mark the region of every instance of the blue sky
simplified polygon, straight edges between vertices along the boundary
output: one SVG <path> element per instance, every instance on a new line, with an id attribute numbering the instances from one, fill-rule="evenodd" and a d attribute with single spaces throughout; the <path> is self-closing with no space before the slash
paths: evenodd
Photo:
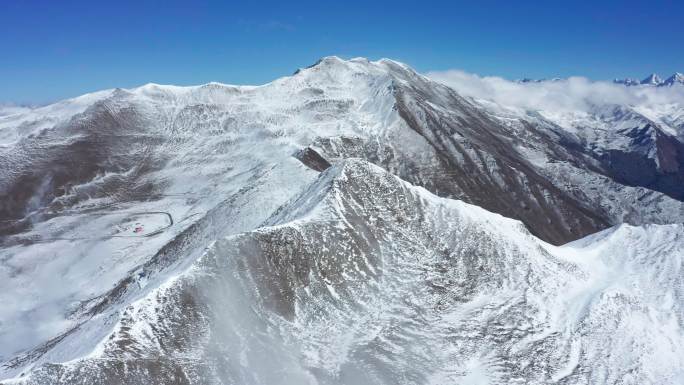
<path id="1" fill-rule="evenodd" d="M 405 62 L 420 71 L 459 69 L 483 75 L 497 75 L 509 78 L 583 75 L 593 79 L 633 76 L 642 78 L 652 71 L 667 76 L 676 71 L 684 72 L 684 1 L 544 1 L 534 2 L 512 1 L 354 1 L 276 2 L 148 1 L 43 1 L 1 0 L 0 5 L 0 102 L 40 104 L 105 88 L 134 86 L 150 82 L 185 85 L 215 81 L 237 84 L 261 84 L 313 63 L 320 57 L 333 54 L 345 57 L 365 56 L 374 59 L 388 57 Z"/>

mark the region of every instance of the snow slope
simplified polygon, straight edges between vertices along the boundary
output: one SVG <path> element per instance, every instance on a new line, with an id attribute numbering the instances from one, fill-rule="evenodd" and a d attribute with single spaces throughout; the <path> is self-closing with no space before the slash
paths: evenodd
<path id="1" fill-rule="evenodd" d="M 420 188 L 412 186 L 372 164 L 350 159 L 325 171 L 311 186 L 281 208 L 258 229 L 217 240 L 191 266 L 125 308 L 113 329 L 86 357 L 61 364 L 41 364 L 16 383 L 109 383 L 114 379 L 125 383 L 322 384 L 437 384 L 475 381 L 486 384 L 603 384 L 680 383 L 683 377 L 682 257 L 684 249 L 683 225 L 619 226 L 559 248 L 534 238 L 522 224 L 462 202 L 439 198 Z"/>

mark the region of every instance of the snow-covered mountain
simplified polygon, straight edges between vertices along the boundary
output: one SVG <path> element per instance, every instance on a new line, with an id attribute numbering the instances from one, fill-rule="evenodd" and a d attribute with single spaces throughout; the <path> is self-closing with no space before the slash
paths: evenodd
<path id="1" fill-rule="evenodd" d="M 677 72 L 664 80 L 658 75 L 654 73 L 641 80 L 633 78 L 615 78 L 613 81 L 614 84 L 629 86 L 654 86 L 659 87 L 680 85 L 684 85 L 684 74 Z M 516 83 L 525 84 L 556 82 L 561 82 L 568 79 L 558 78 L 554 78 L 548 79 L 544 78 L 540 79 L 525 78 L 521 79 L 515 80 Z"/>
<path id="2" fill-rule="evenodd" d="M 684 74 L 678 72 L 667 78 L 663 83 L 663 85 L 672 86 L 672 85 L 681 84 L 679 85 L 684 84 Z"/>
<path id="3" fill-rule="evenodd" d="M 684 253 L 684 156 L 682 110 L 674 103 L 655 109 L 644 105 L 604 104 L 578 110 L 528 109 L 470 95 L 394 61 L 328 58 L 264 86 L 235 86 L 213 83 L 190 88 L 149 84 L 130 90 L 107 90 L 54 104 L 0 116 L 0 243 L 0 382 L 33 384 L 78 383 L 368 384 L 517 383 L 681 383 L 684 339 L 682 260 Z"/>
<path id="4" fill-rule="evenodd" d="M 640 84 L 649 85 L 653 85 L 657 86 L 663 83 L 662 79 L 657 75 L 658 74 L 653 73 L 641 81 Z"/>
<path id="5" fill-rule="evenodd" d="M 639 85 L 656 86 L 660 87 L 665 86 L 684 85 L 684 75 L 678 72 L 677 72 L 664 80 L 654 73 L 640 81 L 632 78 L 619 79 L 615 79 L 613 83 L 620 84 L 631 86 Z"/>

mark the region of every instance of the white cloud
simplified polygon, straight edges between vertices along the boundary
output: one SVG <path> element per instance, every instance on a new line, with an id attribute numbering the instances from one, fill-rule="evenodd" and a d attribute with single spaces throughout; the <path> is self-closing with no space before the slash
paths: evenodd
<path id="1" fill-rule="evenodd" d="M 591 81 L 582 77 L 576 77 L 555 81 L 548 81 L 536 83 L 518 83 L 498 77 L 482 77 L 459 70 L 447 70 L 449 71 L 430 72 L 425 74 L 432 79 L 447 85 L 463 95 L 492 101 L 504 106 L 522 108 L 528 110 L 569 111 L 586 111 L 595 105 L 616 104 L 635 106 L 645 108 L 655 108 L 667 104 L 677 104 L 684 107 L 684 86 L 663 87 L 635 86 L 630 87 L 603 81 Z"/>
<path id="2" fill-rule="evenodd" d="M 30 110 L 30 107 L 22 106 L 9 103 L 3 104 L 5 103 L 0 103 L 0 117 L 19 113 L 26 112 Z"/>

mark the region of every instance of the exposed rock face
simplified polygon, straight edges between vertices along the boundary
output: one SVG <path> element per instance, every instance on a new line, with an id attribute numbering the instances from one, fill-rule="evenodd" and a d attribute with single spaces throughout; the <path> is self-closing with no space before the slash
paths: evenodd
<path id="1" fill-rule="evenodd" d="M 595 111 L 589 118 L 561 121 L 537 113 L 512 114 L 468 98 L 393 61 L 342 60 L 332 57 L 261 87 L 236 87 L 212 83 L 195 87 L 146 85 L 137 89 L 102 92 L 39 109 L 0 117 L 0 304 L 0 379 L 33 384 L 102 383 L 344 384 L 501 383 L 678 383 L 682 365 L 682 276 L 684 193 L 681 139 L 632 109 L 621 105 Z"/>
<path id="2" fill-rule="evenodd" d="M 23 138 L 13 146 L 0 152 L 0 195 L 4 198 L 0 208 L 0 217 L 5 220 L 4 226 L 0 225 L 0 235 L 27 229 L 31 221 L 37 221 L 36 216 L 49 217 L 48 211 L 63 210 L 87 199 L 106 197 L 124 201 L 153 196 L 156 190 L 155 184 L 144 179 L 145 174 L 162 167 L 165 155 L 157 150 L 162 139 L 139 129 L 150 125 L 145 116 L 138 113 L 135 105 L 124 107 L 114 113 L 105 103 L 97 103 L 88 109 L 85 115 L 76 117 L 56 130 L 48 130 Z"/>

